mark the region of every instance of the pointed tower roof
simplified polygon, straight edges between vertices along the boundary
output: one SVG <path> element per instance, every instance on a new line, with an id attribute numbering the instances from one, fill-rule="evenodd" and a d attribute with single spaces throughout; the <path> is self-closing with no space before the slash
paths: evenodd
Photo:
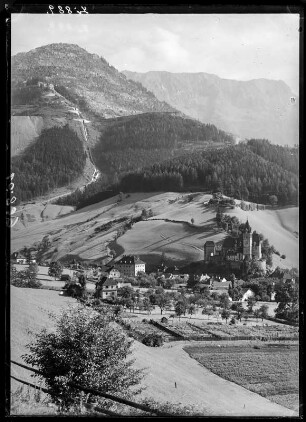
<path id="1" fill-rule="evenodd" d="M 245 231 L 249 233 L 251 233 L 252 229 L 251 231 L 251 226 L 249 225 L 248 218 L 247 221 L 245 225 Z"/>

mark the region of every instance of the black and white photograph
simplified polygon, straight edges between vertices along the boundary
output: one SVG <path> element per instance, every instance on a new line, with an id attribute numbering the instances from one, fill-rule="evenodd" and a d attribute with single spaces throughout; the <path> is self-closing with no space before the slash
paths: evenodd
<path id="1" fill-rule="evenodd" d="M 7 203 L 10 246 L 8 253 L 10 311 L 9 416 L 170 418 L 175 417 L 302 417 L 299 377 L 300 366 L 299 223 L 299 162 L 301 93 L 300 50 L 304 27 L 301 10 L 296 8 L 270 9 L 183 7 L 104 7 L 49 4 L 11 10 L 9 25 L 10 144 Z"/>

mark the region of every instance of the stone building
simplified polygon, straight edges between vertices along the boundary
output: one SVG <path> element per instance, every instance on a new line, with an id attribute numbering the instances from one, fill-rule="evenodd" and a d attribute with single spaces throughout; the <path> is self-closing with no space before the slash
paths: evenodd
<path id="1" fill-rule="evenodd" d="M 240 263 L 245 260 L 249 260 L 253 259 L 258 260 L 262 260 L 262 250 L 261 252 L 262 241 L 257 233 L 253 231 L 247 219 L 243 233 L 236 237 L 228 237 L 222 242 L 218 244 L 212 241 L 207 241 L 204 245 L 204 262 L 220 262 L 229 261 L 233 263 Z"/>
<path id="2" fill-rule="evenodd" d="M 114 267 L 120 272 L 121 277 L 127 276 L 128 277 L 135 277 L 140 272 L 145 272 L 145 262 L 143 262 L 140 258 L 135 256 L 129 255 L 128 256 L 124 255 L 119 261 L 115 263 Z"/>

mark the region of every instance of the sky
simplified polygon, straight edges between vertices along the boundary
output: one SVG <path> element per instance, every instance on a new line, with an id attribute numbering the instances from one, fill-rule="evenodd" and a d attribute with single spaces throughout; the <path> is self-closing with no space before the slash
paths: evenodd
<path id="1" fill-rule="evenodd" d="M 262 78 L 285 81 L 296 95 L 299 91 L 299 14 L 274 14 L 97 14 L 93 15 L 63 14 L 12 14 L 11 33 L 11 49 L 12 55 L 52 43 L 72 43 L 84 48 L 89 52 L 103 57 L 120 71 L 127 70 L 142 72 L 153 70 L 163 70 L 171 72 L 203 72 L 215 74 L 224 79 L 247 80 Z"/>

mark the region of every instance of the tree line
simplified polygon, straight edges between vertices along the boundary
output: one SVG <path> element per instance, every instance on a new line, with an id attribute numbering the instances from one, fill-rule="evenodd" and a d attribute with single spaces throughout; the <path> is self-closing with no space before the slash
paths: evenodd
<path id="1" fill-rule="evenodd" d="M 204 190 L 219 190 L 229 196 L 251 201 L 257 203 L 268 203 L 272 193 L 277 196 L 280 205 L 297 204 L 298 198 L 298 179 L 297 175 L 251 151 L 247 146 L 240 144 L 221 149 L 207 150 L 179 157 L 159 163 L 155 163 L 150 167 L 128 174 L 122 178 L 120 185 L 121 190 L 129 192 L 141 191 L 178 190 L 194 187 Z"/>

